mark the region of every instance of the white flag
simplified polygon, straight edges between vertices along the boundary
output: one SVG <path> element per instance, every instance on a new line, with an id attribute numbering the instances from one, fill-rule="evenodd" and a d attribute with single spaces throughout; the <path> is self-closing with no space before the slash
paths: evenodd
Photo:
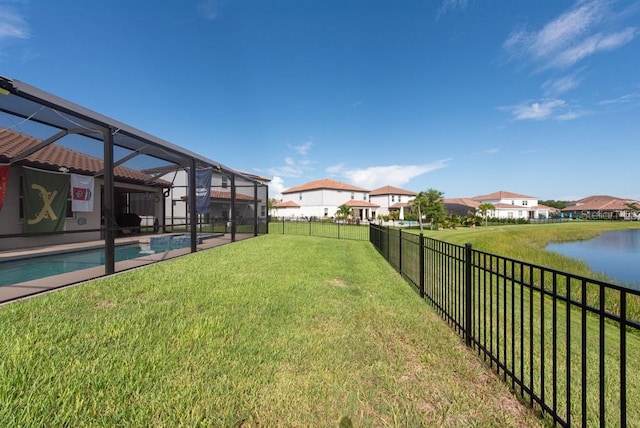
<path id="1" fill-rule="evenodd" d="M 75 174 L 71 174 L 71 183 L 72 211 L 77 212 L 93 212 L 94 192 L 94 177 Z"/>

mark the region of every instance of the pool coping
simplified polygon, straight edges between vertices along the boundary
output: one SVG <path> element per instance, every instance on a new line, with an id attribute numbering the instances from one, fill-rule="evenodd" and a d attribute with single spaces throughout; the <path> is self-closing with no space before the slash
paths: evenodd
<path id="1" fill-rule="evenodd" d="M 102 265 L 89 268 L 9 285 L 0 286 L 0 306 L 46 293 L 77 285 L 100 278 L 105 276 L 105 269 Z M 24 258 L 40 256 L 53 253 L 57 254 L 85 249 L 104 247 L 104 241 L 91 241 L 87 242 L 57 245 L 51 246 L 0 252 L 0 260 L 9 260 L 22 257 Z M 138 258 L 115 262 L 115 274 L 142 267 L 155 263 L 191 254 L 191 248 L 187 247 L 161 253 L 147 254 Z M 203 240 L 197 247 L 198 251 L 204 250 L 231 243 L 230 236 L 221 234 Z M 147 235 L 136 238 L 129 237 L 116 239 L 116 245 L 123 245 L 141 243 L 148 243 L 151 236 L 167 236 L 171 234 L 161 234 L 157 235 Z M 236 234 L 236 241 L 254 237 L 254 234 Z"/>

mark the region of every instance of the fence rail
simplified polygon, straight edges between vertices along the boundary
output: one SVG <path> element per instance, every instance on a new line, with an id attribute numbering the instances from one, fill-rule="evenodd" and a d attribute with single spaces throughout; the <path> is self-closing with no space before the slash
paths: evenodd
<path id="1" fill-rule="evenodd" d="M 640 292 L 580 276 L 476 250 L 469 244 L 462 246 L 448 243 L 382 226 L 370 225 L 370 241 L 387 260 L 416 290 L 488 364 L 524 402 L 548 415 L 560 426 L 628 426 L 640 424 L 640 407 L 627 405 L 640 401 L 640 303 Z"/>
<path id="2" fill-rule="evenodd" d="M 369 241 L 369 225 L 357 224 L 330 220 L 326 221 L 311 219 L 303 219 L 287 220 L 283 219 L 278 221 L 271 221 L 269 225 L 269 233 L 274 234 L 285 234 L 311 236 L 345 239 L 356 240 Z"/>

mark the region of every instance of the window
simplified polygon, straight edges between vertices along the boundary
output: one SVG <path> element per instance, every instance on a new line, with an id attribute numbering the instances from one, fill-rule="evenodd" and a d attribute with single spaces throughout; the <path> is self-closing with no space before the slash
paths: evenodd
<path id="1" fill-rule="evenodd" d="M 260 216 L 262 217 L 265 217 L 266 215 L 266 205 L 262 204 L 260 208 L 260 214 L 261 212 Z"/>
<path id="2" fill-rule="evenodd" d="M 228 177 L 226 175 L 222 175 L 222 180 L 221 187 L 223 188 L 227 188 L 228 186 Z"/>
<path id="3" fill-rule="evenodd" d="M 299 193 L 299 200 L 302 200 L 302 193 Z"/>
<path id="4" fill-rule="evenodd" d="M 401 195 L 398 195 L 398 202 L 401 202 Z"/>
<path id="5" fill-rule="evenodd" d="M 395 202 L 395 195 L 391 195 L 391 202 Z"/>
<path id="6" fill-rule="evenodd" d="M 328 216 L 328 208 L 324 208 L 324 216 Z"/>
<path id="7" fill-rule="evenodd" d="M 527 200 L 523 200 L 522 203 L 523 206 L 527 206 L 528 205 L 528 201 Z"/>
<path id="8" fill-rule="evenodd" d="M 510 211 L 508 213 L 508 218 L 512 219 L 513 217 L 514 219 L 514 212 Z"/>
<path id="9" fill-rule="evenodd" d="M 354 192 L 351 192 L 351 198 L 353 201 L 354 197 Z"/>
<path id="10" fill-rule="evenodd" d="M 515 205 L 515 201 L 513 199 L 511 202 L 511 205 Z"/>

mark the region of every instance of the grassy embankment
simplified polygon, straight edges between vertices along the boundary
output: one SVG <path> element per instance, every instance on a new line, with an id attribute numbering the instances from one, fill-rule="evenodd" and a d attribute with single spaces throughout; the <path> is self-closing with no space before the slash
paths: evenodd
<path id="1" fill-rule="evenodd" d="M 600 273 L 590 271 L 586 263 L 551 252 L 545 250 L 546 245 L 553 242 L 575 241 L 593 238 L 603 232 L 614 230 L 640 229 L 640 222 L 606 221 L 594 221 L 590 222 L 577 221 L 573 222 L 542 224 L 516 225 L 450 229 L 446 230 L 431 231 L 425 228 L 423 234 L 432 238 L 462 245 L 470 242 L 476 249 L 507 257 L 564 271 L 610 281 L 611 280 Z M 415 228 L 412 233 L 420 233 Z"/>
<path id="2" fill-rule="evenodd" d="M 0 426 L 338 426 L 470 426 L 536 426 L 542 422 L 510 395 L 507 386 L 491 374 L 429 307 L 425 305 L 368 243 L 292 236 L 264 236 L 105 278 L 0 308 Z"/>
<path id="3" fill-rule="evenodd" d="M 500 322 L 491 322 L 486 326 L 496 335 L 502 335 L 504 324 L 509 326 L 506 336 L 501 336 L 502 347 L 506 345 L 507 352 L 502 354 L 502 360 L 517 373 L 523 373 L 526 380 L 531 366 L 528 350 L 530 343 L 534 343 L 533 358 L 534 383 L 537 394 L 541 394 L 541 366 L 545 366 L 544 390 L 547 398 L 552 397 L 554 385 L 558 395 L 558 412 L 566 417 L 568 410 L 577 424 L 583 416 L 580 410 L 581 360 L 582 352 L 586 352 L 587 366 L 587 423 L 599 424 L 600 420 L 598 393 L 600 327 L 597 318 L 589 314 L 586 319 L 586 341 L 581 340 L 581 311 L 575 308 L 569 311 L 561 301 L 557 302 L 556 323 L 553 324 L 553 298 L 545 297 L 542 305 L 540 293 L 513 288 L 496 278 L 493 287 L 494 313 L 503 308 L 496 308 L 495 301 L 507 306 L 507 313 Z M 604 231 L 640 228 L 637 222 L 576 222 L 562 224 L 524 225 L 436 231 L 424 230 L 425 236 L 458 244 L 469 242 L 477 249 L 547 267 L 609 281 L 606 277 L 590 271 L 585 263 L 543 250 L 547 243 L 591 238 Z M 620 333 L 617 324 L 608 322 L 604 324 L 606 411 L 604 417 L 608 424 L 619 425 Z M 640 424 L 640 413 L 634 404 L 640 400 L 640 363 L 634 356 L 640 352 L 640 338 L 636 330 L 627 332 L 627 389 L 628 421 L 631 425 Z M 640 302 L 636 296 L 628 296 L 627 317 L 640 321 Z M 512 326 L 516 345 L 522 339 L 525 351 L 524 361 L 510 358 Z M 605 297 L 607 310 L 618 313 L 620 292 L 609 291 Z M 564 401 L 567 391 L 567 375 L 566 364 L 571 361 L 571 408 L 567 409 Z M 588 289 L 587 301 L 597 308 L 601 305 L 597 287 L 591 285 Z M 571 296 L 580 301 L 580 281 L 571 281 Z M 561 295 L 566 295 L 566 281 L 560 279 L 557 292 Z M 553 381 L 551 367 L 557 362 L 557 382 Z M 546 275 L 545 288 L 550 289 L 552 283 L 550 275 Z M 569 347 L 565 340 L 569 327 L 571 331 L 571 342 Z M 540 285 L 540 274 L 532 277 L 532 282 Z M 554 353 L 553 332 L 559 339 Z M 514 306 L 515 320 L 510 317 L 511 306 Z M 521 310 L 525 314 L 523 323 L 518 316 Z M 500 352 L 494 343 L 493 354 Z M 534 324 L 527 322 L 531 313 Z M 541 322 L 542 310 L 546 314 Z M 544 342 L 544 352 L 540 347 Z"/>

